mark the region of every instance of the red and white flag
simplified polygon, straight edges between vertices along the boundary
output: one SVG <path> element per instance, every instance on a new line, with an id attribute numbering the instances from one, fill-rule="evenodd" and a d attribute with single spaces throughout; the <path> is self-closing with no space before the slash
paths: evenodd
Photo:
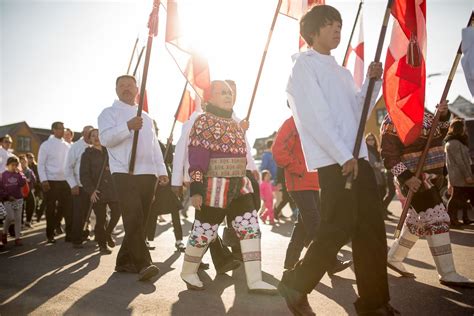
<path id="1" fill-rule="evenodd" d="M 186 79 L 188 84 L 185 94 L 175 116 L 178 121 L 182 122 L 186 121 L 193 112 L 200 107 L 200 99 L 203 99 L 204 91 L 210 87 L 210 75 L 208 63 L 206 59 L 194 52 L 192 48 L 183 33 L 180 26 L 179 9 L 179 0 L 167 0 L 167 13 L 166 34 L 165 38 L 167 50 L 175 61 L 183 75 Z"/>
<path id="2" fill-rule="evenodd" d="M 388 113 L 397 130 L 400 140 L 406 145 L 413 143 L 420 135 L 422 128 L 424 112 L 426 71 L 425 67 L 426 47 L 426 0 L 395 0 L 392 6 L 392 14 L 394 18 L 391 41 L 387 53 L 384 72 L 383 93 Z"/>
<path id="3" fill-rule="evenodd" d="M 299 20 L 309 9 L 315 5 L 324 5 L 326 0 L 283 0 L 282 5 L 280 9 L 280 13 L 289 17 Z M 299 40 L 299 49 L 300 51 L 304 50 L 306 44 L 303 38 L 300 35 Z"/>
<path id="4" fill-rule="evenodd" d="M 364 47 L 363 16 L 362 11 L 357 22 L 356 32 L 353 37 L 353 39 L 349 46 L 349 50 L 346 57 L 347 59 L 344 64 L 348 69 L 352 71 L 355 83 L 360 89 L 362 85 L 364 78 Z"/>

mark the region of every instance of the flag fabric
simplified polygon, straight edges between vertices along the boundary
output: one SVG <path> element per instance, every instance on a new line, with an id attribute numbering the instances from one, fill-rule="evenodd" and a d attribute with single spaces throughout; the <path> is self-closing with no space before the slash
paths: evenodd
<path id="1" fill-rule="evenodd" d="M 400 140 L 406 145 L 413 143 L 420 135 L 422 128 L 424 113 L 425 91 L 426 72 L 425 67 L 426 45 L 426 0 L 395 0 L 392 6 L 392 13 L 394 20 L 392 35 L 385 62 L 383 88 L 383 93 L 388 113 L 397 130 Z"/>
<path id="2" fill-rule="evenodd" d="M 361 12 L 358 19 L 356 29 L 358 33 L 354 33 L 353 39 L 349 46 L 349 50 L 347 55 L 345 64 L 347 68 L 353 71 L 354 80 L 357 86 L 361 88 L 364 78 L 364 45 L 363 22 L 363 13 Z"/>
<path id="3" fill-rule="evenodd" d="M 166 34 L 165 38 L 167 50 L 173 58 L 180 69 L 188 84 L 182 101 L 175 116 L 178 121 L 182 122 L 186 121 L 195 110 L 200 108 L 200 99 L 203 99 L 204 91 L 210 87 L 210 73 L 208 63 L 206 59 L 195 52 L 189 44 L 182 32 L 179 21 L 179 0 L 167 0 L 167 13 Z M 181 58 L 184 52 L 187 58 Z"/>
<path id="4" fill-rule="evenodd" d="M 149 32 L 149 36 L 155 36 L 155 38 L 158 34 L 158 23 L 159 25 L 158 18 L 159 8 L 160 4 L 160 0 L 154 0 L 153 8 L 151 13 L 150 14 L 148 24 Z"/>
<path id="5" fill-rule="evenodd" d="M 324 5 L 326 0 L 283 0 L 282 5 L 280 9 L 280 13 L 289 17 L 299 20 L 309 9 L 315 5 Z M 301 51 L 305 50 L 306 44 L 303 38 L 299 35 L 299 50 Z"/>
<path id="6" fill-rule="evenodd" d="M 146 113 L 150 113 L 149 112 L 147 97 L 147 92 L 145 88 L 144 99 L 142 110 L 146 112 Z M 135 103 L 136 102 L 138 105 L 140 98 L 140 93 L 138 93 L 136 97 Z"/>
<path id="7" fill-rule="evenodd" d="M 463 55 L 461 62 L 463 70 L 469 90 L 474 98 L 474 27 L 473 26 L 462 29 L 462 45 L 461 47 Z"/>

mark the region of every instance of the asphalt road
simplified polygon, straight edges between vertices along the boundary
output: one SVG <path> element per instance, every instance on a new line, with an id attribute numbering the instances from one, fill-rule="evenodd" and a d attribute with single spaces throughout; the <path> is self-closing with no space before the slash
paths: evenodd
<path id="1" fill-rule="evenodd" d="M 24 247 L 10 246 L 0 252 L 0 315 L 136 315 L 290 315 L 283 300 L 280 296 L 271 297 L 248 294 L 243 267 L 229 274 L 217 276 L 213 267 L 200 275 L 206 286 L 206 290 L 199 292 L 188 291 L 179 276 L 183 255 L 175 251 L 173 234 L 169 216 L 165 216 L 169 222 L 158 226 L 152 257 L 161 270 L 159 277 L 146 283 L 136 281 L 136 275 L 114 273 L 115 259 L 119 247 L 115 247 L 112 255 L 100 256 L 94 243 L 90 241 L 84 249 L 74 249 L 60 237 L 56 245 L 45 245 L 44 221 L 24 233 Z M 389 280 L 392 303 L 403 315 L 474 315 L 474 290 L 451 288 L 440 285 L 427 243 L 424 239 L 418 241 L 405 261 L 408 269 L 416 274 L 416 279 L 401 278 L 389 271 Z M 348 269 L 332 278 L 325 276 L 308 298 L 318 315 L 355 315 L 353 304 L 357 291 L 353 270 Z M 263 267 L 265 280 L 276 285 L 281 277 L 284 257 L 292 227 L 290 221 L 276 226 L 263 225 Z M 459 272 L 474 280 L 474 225 L 451 231 L 455 261 Z M 392 236 L 398 217 L 386 222 L 388 246 L 394 241 Z M 348 244 L 341 251 L 347 259 L 351 257 L 351 248 Z M 397 215 L 400 211 L 399 202 L 394 201 L 391 206 Z M 190 231 L 191 223 L 184 218 L 184 232 Z M 207 253 L 203 260 L 210 263 L 210 257 Z M 124 235 L 119 235 L 119 243 Z"/>

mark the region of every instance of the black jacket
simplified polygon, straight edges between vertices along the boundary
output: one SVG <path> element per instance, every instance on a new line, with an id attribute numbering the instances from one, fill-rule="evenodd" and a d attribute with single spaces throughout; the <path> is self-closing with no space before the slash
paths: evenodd
<path id="1" fill-rule="evenodd" d="M 98 188 L 100 192 L 99 197 L 101 202 L 113 202 L 118 201 L 118 199 L 115 188 L 113 183 L 108 161 L 108 154 L 106 148 L 102 146 L 102 151 L 92 147 L 86 149 L 81 158 L 80 173 L 80 181 L 85 191 L 90 195 L 94 192 L 105 160 L 106 160 L 105 170 L 104 170 L 101 181 Z"/>

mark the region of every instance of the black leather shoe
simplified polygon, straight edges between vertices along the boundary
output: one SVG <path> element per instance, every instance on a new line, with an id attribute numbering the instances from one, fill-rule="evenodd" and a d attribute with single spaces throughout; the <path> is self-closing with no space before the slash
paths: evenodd
<path id="1" fill-rule="evenodd" d="M 309 304 L 307 299 L 307 295 L 299 292 L 288 287 L 281 281 L 278 286 L 278 291 L 283 298 L 285 299 L 287 306 L 294 316 L 311 316 L 316 315 Z"/>
<path id="2" fill-rule="evenodd" d="M 241 262 L 237 260 L 231 260 L 225 264 L 221 267 L 217 268 L 216 266 L 216 270 L 217 274 L 223 274 L 225 273 L 239 268 L 241 264 Z"/>
<path id="3" fill-rule="evenodd" d="M 150 266 L 144 268 L 139 272 L 139 276 L 138 280 L 141 281 L 146 281 L 159 274 L 159 268 L 154 265 L 150 265 Z"/>
<path id="4" fill-rule="evenodd" d="M 327 272 L 329 276 L 331 276 L 348 268 L 352 265 L 352 260 L 348 260 L 344 261 L 340 260 L 337 260 L 334 266 L 329 269 L 328 270 Z"/>
<path id="5" fill-rule="evenodd" d="M 47 240 L 47 244 L 52 244 L 56 243 L 56 240 L 53 238 L 51 238 Z"/>

